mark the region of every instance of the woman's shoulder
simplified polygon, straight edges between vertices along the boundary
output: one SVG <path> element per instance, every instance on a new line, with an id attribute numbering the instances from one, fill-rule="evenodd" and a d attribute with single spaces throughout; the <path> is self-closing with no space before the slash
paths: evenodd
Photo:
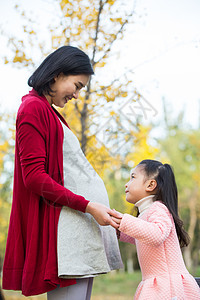
<path id="1" fill-rule="evenodd" d="M 48 110 L 48 105 L 49 107 L 48 101 L 43 97 L 38 95 L 36 91 L 30 91 L 28 94 L 22 97 L 22 102 L 20 106 L 18 111 L 18 115 L 23 114 L 33 114 L 37 115 L 43 113 L 44 113 L 45 110 Z"/>
<path id="2" fill-rule="evenodd" d="M 51 108 L 48 102 L 45 97 L 40 97 L 36 92 L 34 93 L 28 92 L 30 93 L 22 97 L 22 102 L 19 108 L 17 114 L 16 123 L 17 129 L 21 125 L 25 123 L 27 124 L 27 123 L 37 127 L 38 129 L 43 130 L 48 127 L 49 127 L 49 123 L 51 119 L 52 114 L 51 112 Z"/>

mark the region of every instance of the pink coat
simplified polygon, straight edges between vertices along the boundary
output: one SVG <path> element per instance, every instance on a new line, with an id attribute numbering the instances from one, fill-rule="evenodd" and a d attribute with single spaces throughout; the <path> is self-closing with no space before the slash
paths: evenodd
<path id="1" fill-rule="evenodd" d="M 166 206 L 160 202 L 156 201 L 144 212 L 142 216 L 137 218 L 127 214 L 124 214 L 119 229 L 121 231 L 120 240 L 136 244 L 138 257 L 142 273 L 142 280 L 137 289 L 134 299 L 145 300 L 172 300 L 193 300 L 200 299 L 200 290 L 194 278 L 190 275 L 185 266 L 179 244 L 173 219 Z"/>

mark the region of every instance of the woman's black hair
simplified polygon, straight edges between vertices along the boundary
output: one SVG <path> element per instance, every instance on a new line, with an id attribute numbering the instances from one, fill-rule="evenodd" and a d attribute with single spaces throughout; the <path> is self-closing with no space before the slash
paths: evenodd
<path id="1" fill-rule="evenodd" d="M 51 86 L 55 81 L 54 78 L 58 76 L 61 72 L 65 75 L 78 75 L 83 74 L 90 75 L 94 74 L 94 72 L 91 64 L 88 55 L 78 48 L 70 46 L 62 46 L 52 53 L 46 57 L 46 58 L 35 71 L 32 75 L 28 80 L 28 85 L 36 90 L 40 96 L 44 94 L 51 95 L 52 91 Z"/>
<path id="2" fill-rule="evenodd" d="M 158 200 L 163 202 L 166 206 L 170 212 L 174 220 L 175 225 L 177 234 L 179 241 L 181 247 L 187 246 L 190 240 L 187 232 L 183 228 L 183 221 L 179 218 L 178 211 L 178 192 L 174 174 L 173 170 L 169 164 L 162 164 L 161 162 L 154 160 L 147 159 L 140 162 L 139 165 L 143 165 L 145 174 L 149 179 L 151 178 L 156 180 L 157 184 L 155 197 L 155 201 Z"/>

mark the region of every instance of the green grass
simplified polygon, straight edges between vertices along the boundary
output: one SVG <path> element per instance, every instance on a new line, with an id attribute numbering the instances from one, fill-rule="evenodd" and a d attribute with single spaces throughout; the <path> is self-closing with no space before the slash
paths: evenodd
<path id="1" fill-rule="evenodd" d="M 130 274 L 119 272 L 112 272 L 105 275 L 102 275 L 95 278 L 94 281 L 92 296 L 91 300 L 108 300 L 106 299 L 113 300 L 127 300 L 132 299 L 137 287 L 137 286 L 141 279 L 141 274 L 138 270 L 136 273 Z M 3 291 L 6 300 L 20 300 L 24 299 L 41 300 L 46 300 L 46 294 L 38 296 L 30 297 L 25 297 L 21 295 L 21 292 L 11 291 Z"/>
<path id="2" fill-rule="evenodd" d="M 94 279 L 94 283 L 92 295 L 103 295 L 101 294 L 109 295 L 131 295 L 133 296 L 139 283 L 141 280 L 141 271 L 137 271 L 132 274 L 130 274 L 119 272 L 112 272 L 108 274 L 99 276 Z"/>

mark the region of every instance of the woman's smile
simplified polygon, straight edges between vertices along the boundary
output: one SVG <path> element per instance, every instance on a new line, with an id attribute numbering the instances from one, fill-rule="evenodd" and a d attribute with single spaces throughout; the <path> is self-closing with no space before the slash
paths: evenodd
<path id="1" fill-rule="evenodd" d="M 62 73 L 53 79 L 56 81 L 52 84 L 51 88 L 53 92 L 52 96 L 49 95 L 45 95 L 45 96 L 50 104 L 51 105 L 53 104 L 59 107 L 63 108 L 67 102 L 73 98 L 77 100 L 80 90 L 87 85 L 89 79 L 89 75 L 82 74 L 78 75 L 71 75 L 67 76 Z"/>
<path id="2" fill-rule="evenodd" d="M 66 96 L 64 99 L 66 104 L 67 102 L 68 104 L 68 100 L 69 101 L 74 97 L 70 97 Z"/>

